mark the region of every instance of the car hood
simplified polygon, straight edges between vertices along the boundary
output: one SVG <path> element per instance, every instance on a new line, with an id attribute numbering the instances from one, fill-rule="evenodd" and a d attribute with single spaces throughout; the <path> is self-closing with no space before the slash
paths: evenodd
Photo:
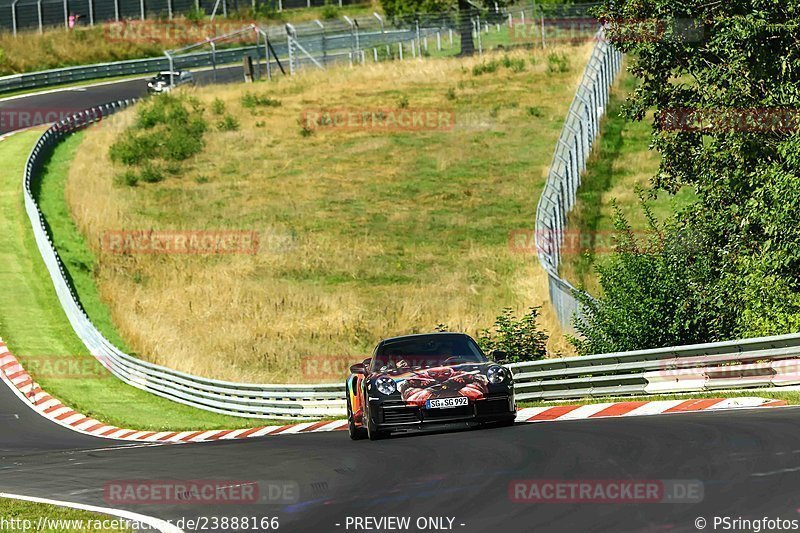
<path id="1" fill-rule="evenodd" d="M 384 372 L 373 372 L 371 375 L 372 378 L 384 377 L 390 377 L 396 380 L 401 380 L 408 377 L 433 372 L 446 372 L 446 369 L 451 369 L 455 371 L 468 372 L 478 371 L 485 374 L 487 369 L 491 366 L 495 366 L 498 364 L 490 361 L 483 363 L 467 363 L 452 365 L 445 365 L 429 367 L 408 369 L 397 369 Z"/>
<path id="2" fill-rule="evenodd" d="M 489 367 L 497 364 L 492 362 L 485 363 L 471 363 L 415 369 L 400 369 L 387 372 L 373 374 L 371 378 L 390 377 L 398 383 L 398 390 L 402 398 L 407 404 L 421 406 L 429 399 L 458 397 L 463 396 L 473 400 L 483 399 L 489 392 L 489 384 L 485 373 Z"/>

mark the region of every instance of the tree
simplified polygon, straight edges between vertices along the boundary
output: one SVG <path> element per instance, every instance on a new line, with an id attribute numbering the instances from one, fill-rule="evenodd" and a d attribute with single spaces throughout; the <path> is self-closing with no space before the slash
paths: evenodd
<path id="1" fill-rule="evenodd" d="M 582 349 L 645 348 L 672 343 L 698 342 L 756 334 L 795 332 L 800 324 L 800 138 L 798 134 L 800 123 L 800 5 L 782 0 L 728 0 L 724 2 L 657 0 L 605 0 L 597 14 L 607 24 L 610 41 L 630 56 L 632 73 L 642 81 L 624 109 L 628 118 L 641 121 L 650 109 L 655 111 L 651 146 L 662 154 L 660 166 L 652 186 L 672 193 L 689 186 L 697 192 L 697 201 L 674 216 L 663 236 L 666 245 L 649 251 L 635 260 L 622 252 L 610 260 L 616 271 L 605 265 L 600 271 L 601 286 L 613 288 L 595 303 L 581 327 L 592 332 Z M 622 292 L 613 289 L 627 283 L 629 292 L 653 295 L 654 283 L 675 284 L 674 272 L 658 268 L 660 264 L 675 267 L 683 280 L 660 294 L 653 317 L 638 317 L 642 326 L 670 332 L 662 336 L 625 337 L 614 331 L 613 309 L 626 309 Z M 636 260 L 646 262 L 656 280 L 637 277 Z M 668 242 L 674 239 L 693 243 L 685 250 Z M 674 313 L 686 307 L 688 313 Z"/>
<path id="2" fill-rule="evenodd" d="M 379 0 L 387 17 L 394 19 L 412 19 L 418 14 L 445 13 L 456 9 L 455 20 L 459 32 L 461 43 L 460 56 L 470 56 L 474 54 L 475 49 L 473 37 L 473 19 L 480 11 L 482 7 L 490 7 L 494 9 L 495 2 L 486 0 Z M 507 4 L 505 0 L 496 3 L 500 6 Z"/>

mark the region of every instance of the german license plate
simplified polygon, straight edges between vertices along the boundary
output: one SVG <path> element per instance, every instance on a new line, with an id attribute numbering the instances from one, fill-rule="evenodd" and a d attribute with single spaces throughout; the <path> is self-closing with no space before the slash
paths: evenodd
<path id="1" fill-rule="evenodd" d="M 461 396 L 462 397 L 445 398 L 433 399 L 427 400 L 425 405 L 426 409 L 430 409 L 451 408 L 468 405 L 468 398 Z"/>

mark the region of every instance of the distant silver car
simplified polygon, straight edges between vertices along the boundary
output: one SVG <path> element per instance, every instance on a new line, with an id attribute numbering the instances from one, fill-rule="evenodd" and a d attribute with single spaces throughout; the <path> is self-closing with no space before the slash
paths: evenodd
<path id="1" fill-rule="evenodd" d="M 148 81 L 148 93 L 160 93 L 169 91 L 171 88 L 187 84 L 194 85 L 194 79 L 192 73 L 187 71 L 162 71 Z"/>

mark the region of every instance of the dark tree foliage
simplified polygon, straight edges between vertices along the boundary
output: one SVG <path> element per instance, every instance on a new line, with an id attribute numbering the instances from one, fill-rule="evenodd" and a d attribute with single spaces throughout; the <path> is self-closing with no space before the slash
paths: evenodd
<path id="1" fill-rule="evenodd" d="M 507 0 L 457 0 L 380 0 L 381 5 L 387 17 L 397 20 L 412 20 L 419 15 L 424 16 L 452 13 L 454 17 L 454 21 L 459 33 L 461 44 L 460 56 L 470 56 L 474 54 L 475 48 L 472 32 L 473 31 L 472 18 L 476 15 L 489 8 L 493 11 L 496 5 L 501 7 L 506 5 Z"/>
<path id="2" fill-rule="evenodd" d="M 583 338 L 575 342 L 582 353 L 640 348 L 797 331 L 800 326 L 800 116 L 800 4 L 783 0 L 606 0 L 597 14 L 608 23 L 609 39 L 629 56 L 631 72 L 642 81 L 624 110 L 629 118 L 641 121 L 651 109 L 655 111 L 652 145 L 663 156 L 652 186 L 672 193 L 687 186 L 697 190 L 697 202 L 677 214 L 661 231 L 658 242 L 636 252 L 627 252 L 624 234 L 622 249 L 599 272 L 605 294 L 599 301 L 589 303 L 589 317 L 576 325 Z"/>

